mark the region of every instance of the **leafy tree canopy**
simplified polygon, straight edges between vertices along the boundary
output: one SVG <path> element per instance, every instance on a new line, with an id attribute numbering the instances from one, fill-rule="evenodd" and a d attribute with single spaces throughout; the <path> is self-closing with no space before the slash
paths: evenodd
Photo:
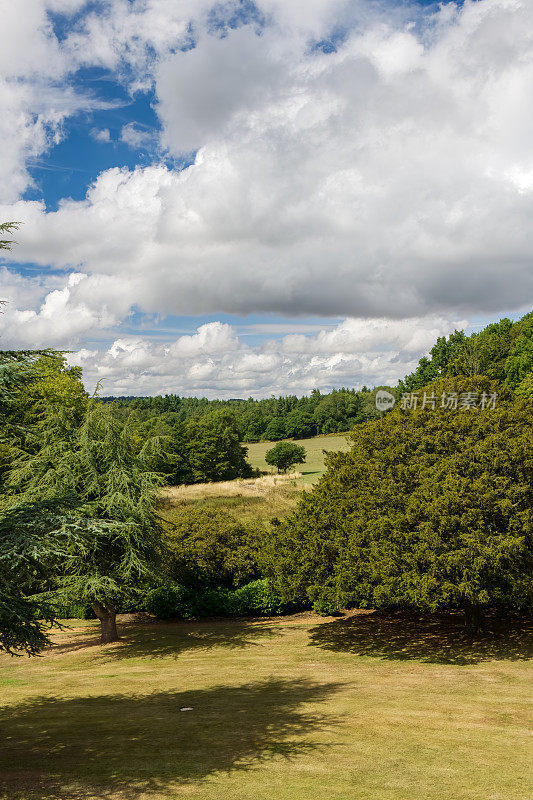
<path id="1" fill-rule="evenodd" d="M 274 417 L 268 424 L 264 433 L 264 438 L 270 441 L 274 441 L 285 438 L 287 435 L 285 420 L 280 417 Z"/>
<path id="2" fill-rule="evenodd" d="M 26 439 L 34 441 L 35 435 L 31 428 L 21 425 L 18 401 L 22 392 L 30 386 L 34 375 L 34 362 L 36 355 L 29 352 L 2 351 L 0 355 L 0 452 L 1 458 L 0 485 L 0 648 L 12 653 L 23 652 L 33 655 L 43 648 L 47 642 L 46 631 L 55 621 L 55 610 L 39 591 L 49 572 L 65 554 L 65 543 L 69 535 L 75 536 L 65 515 L 72 503 L 72 497 L 44 498 L 37 496 L 32 500 L 13 497 L 6 485 L 6 473 L 13 460 L 22 454 L 21 446 Z"/>
<path id="3" fill-rule="evenodd" d="M 278 442 L 275 446 L 266 453 L 265 458 L 266 463 L 277 467 L 278 472 L 285 472 L 295 464 L 304 463 L 306 458 L 306 451 L 304 447 L 295 444 L 291 442 Z"/>
<path id="4" fill-rule="evenodd" d="M 222 410 L 206 416 L 197 421 L 190 421 L 186 427 L 186 438 L 187 456 L 191 478 L 190 482 L 197 482 L 223 480 L 229 480 L 239 477 L 249 477 L 252 473 L 251 467 L 246 460 L 247 449 L 240 444 L 239 433 L 232 415 Z"/>
<path id="5" fill-rule="evenodd" d="M 515 390 L 528 376 L 530 377 L 533 373 L 533 315 L 528 315 L 528 318 L 522 321 L 521 331 L 515 342 L 511 352 L 505 363 L 506 377 L 506 382 Z"/>
<path id="6" fill-rule="evenodd" d="M 533 600 L 533 438 L 531 401 L 515 400 L 509 391 L 500 393 L 496 409 L 420 410 L 393 410 L 380 420 L 357 427 L 353 434 L 353 448 L 347 453 L 329 454 L 327 472 L 313 491 L 303 495 L 296 513 L 274 530 L 270 544 L 270 574 L 288 600 L 334 601 L 336 605 L 414 607 L 433 610 L 449 606 L 463 609 L 472 623 L 478 610 L 492 603 L 527 608 Z M 438 397 L 442 392 L 498 392 L 495 384 L 480 376 L 470 379 L 460 378 L 434 382 L 430 387 Z"/>

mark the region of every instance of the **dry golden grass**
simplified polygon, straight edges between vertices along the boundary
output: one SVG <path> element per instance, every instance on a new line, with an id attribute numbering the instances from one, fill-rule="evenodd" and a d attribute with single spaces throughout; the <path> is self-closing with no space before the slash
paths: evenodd
<path id="1" fill-rule="evenodd" d="M 72 621 L 74 630 L 55 633 L 55 646 L 39 659 L 0 657 L 2 704 L 0 763 L 0 797 L 7 800 L 174 800 L 180 798 L 250 800 L 316 800 L 530 800 L 533 790 L 529 772 L 528 703 L 531 675 L 527 636 L 523 621 L 513 621 L 507 629 L 495 629 L 488 641 L 468 642 L 456 617 L 423 618 L 361 612 L 331 621 L 309 613 L 278 619 L 123 624 L 124 641 L 111 646 L 99 646 L 94 622 Z"/>
<path id="2" fill-rule="evenodd" d="M 255 497 L 269 495 L 275 488 L 295 481 L 302 477 L 301 473 L 297 472 L 277 475 L 265 475 L 258 478 L 240 479 L 229 481 L 165 487 L 160 494 L 162 498 L 173 503 L 185 502 L 212 497 Z"/>
<path id="3" fill-rule="evenodd" d="M 286 475 L 279 475 L 264 476 L 260 478 L 165 488 L 161 494 L 160 512 L 162 517 L 170 522 L 176 521 L 183 509 L 192 507 L 199 510 L 217 510 L 230 515 L 244 524 L 254 527 L 265 524 L 274 517 L 284 517 L 295 508 L 303 488 L 298 482 L 299 472 Z"/>

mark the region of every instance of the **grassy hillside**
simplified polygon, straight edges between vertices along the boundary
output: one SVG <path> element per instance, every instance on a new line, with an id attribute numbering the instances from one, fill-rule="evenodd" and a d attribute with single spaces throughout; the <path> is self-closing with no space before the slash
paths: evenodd
<path id="1" fill-rule="evenodd" d="M 165 519 L 172 521 L 184 506 L 193 506 L 198 509 L 221 510 L 226 511 L 245 524 L 265 523 L 273 517 L 284 517 L 295 508 L 302 490 L 311 488 L 324 472 L 324 450 L 348 450 L 350 445 L 347 440 L 347 434 L 314 437 L 309 439 L 295 441 L 306 449 L 307 459 L 305 465 L 298 465 L 300 471 L 285 475 L 277 475 L 275 469 L 268 466 L 264 459 L 264 454 L 276 443 L 270 442 L 262 442 L 248 445 L 248 459 L 253 467 L 270 474 L 258 479 L 239 479 L 232 481 L 187 485 L 166 488 L 162 494 L 160 512 Z"/>
<path id="2" fill-rule="evenodd" d="M 279 619 L 127 624 L 123 641 L 105 647 L 99 646 L 93 621 L 74 622 L 74 629 L 55 633 L 55 647 L 38 660 L 0 656 L 0 684 L 2 688 L 2 745 L 0 749 L 0 797 L 4 800 L 174 800 L 178 798 L 250 800 L 313 800 L 320 797 L 335 800 L 530 800 L 533 788 L 526 769 L 529 758 L 527 701 L 531 669 L 526 659 L 526 633 L 518 627 L 473 644 L 464 639 L 460 621 L 452 617 L 423 618 L 363 612 L 332 621 L 305 614 Z"/>
<path id="3" fill-rule="evenodd" d="M 297 480 L 299 484 L 314 484 L 324 472 L 324 456 L 323 451 L 349 450 L 350 446 L 347 440 L 348 434 L 336 434 L 334 435 L 326 435 L 300 440 L 290 440 L 297 444 L 303 446 L 308 454 L 305 464 L 296 466 L 302 472 L 302 477 Z M 266 452 L 274 446 L 276 442 L 259 442 L 245 445 L 248 449 L 248 460 L 253 467 L 265 472 L 276 472 L 275 468 L 268 466 L 264 459 Z"/>
<path id="4" fill-rule="evenodd" d="M 284 517 L 295 508 L 302 491 L 300 483 L 302 477 L 300 473 L 293 473 L 288 475 L 268 476 L 256 479 L 239 479 L 231 481 L 168 487 L 162 491 L 160 513 L 166 519 L 171 522 L 185 505 L 204 510 L 223 510 L 245 524 L 253 525 L 266 522 L 273 517 Z"/>

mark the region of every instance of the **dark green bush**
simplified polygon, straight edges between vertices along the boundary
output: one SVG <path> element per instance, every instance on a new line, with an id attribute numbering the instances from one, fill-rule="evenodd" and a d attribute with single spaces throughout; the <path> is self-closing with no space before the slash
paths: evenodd
<path id="1" fill-rule="evenodd" d="M 192 617 L 262 615 L 282 614 L 295 609 L 294 604 L 285 604 L 272 589 L 268 581 L 261 579 L 250 583 L 234 591 L 221 587 L 212 589 L 194 590 L 177 584 L 164 586 L 153 589 L 145 596 L 145 608 L 160 619 L 177 618 L 187 619 Z"/>
<path id="2" fill-rule="evenodd" d="M 58 619 L 94 619 L 96 616 L 91 606 L 87 604 L 65 601 L 67 600 L 58 600 L 53 603 Z"/>
<path id="3" fill-rule="evenodd" d="M 168 619 L 174 617 L 186 618 L 192 616 L 190 612 L 190 603 L 189 601 L 190 591 L 181 586 L 176 585 L 172 586 L 161 586 L 151 590 L 146 594 L 145 603 L 146 610 L 153 614 L 160 619 Z"/>

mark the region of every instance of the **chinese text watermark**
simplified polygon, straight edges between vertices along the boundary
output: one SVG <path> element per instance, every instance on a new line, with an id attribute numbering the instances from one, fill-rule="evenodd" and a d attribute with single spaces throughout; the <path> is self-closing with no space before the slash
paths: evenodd
<path id="1" fill-rule="evenodd" d="M 448 410 L 472 410 L 476 409 L 485 410 L 495 409 L 497 401 L 497 393 L 478 392 L 474 391 L 467 391 L 469 392 L 457 393 L 453 392 L 449 393 L 444 392 L 438 396 L 433 392 L 429 393 L 409 392 L 402 395 L 400 402 L 400 408 L 404 410 L 429 409 L 435 410 L 437 408 Z"/>

